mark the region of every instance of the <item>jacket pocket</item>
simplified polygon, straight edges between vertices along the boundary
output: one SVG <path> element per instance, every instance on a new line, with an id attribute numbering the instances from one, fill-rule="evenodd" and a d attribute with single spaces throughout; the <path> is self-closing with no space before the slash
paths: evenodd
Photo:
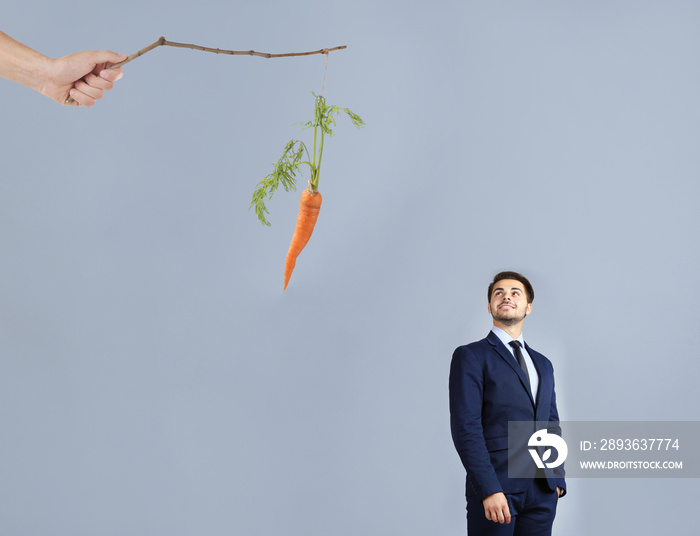
<path id="1" fill-rule="evenodd" d="M 485 439 L 486 448 L 490 452 L 501 450 L 509 449 L 509 436 L 503 436 L 499 437 Z"/>

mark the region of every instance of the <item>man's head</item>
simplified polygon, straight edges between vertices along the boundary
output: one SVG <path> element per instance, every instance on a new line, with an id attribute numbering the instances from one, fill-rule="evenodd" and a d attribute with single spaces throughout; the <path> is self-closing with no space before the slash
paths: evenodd
<path id="1" fill-rule="evenodd" d="M 488 300 L 490 301 L 492 297 L 492 293 L 496 285 L 499 281 L 508 279 L 517 281 L 521 283 L 524 291 L 527 293 L 527 302 L 531 304 L 534 300 L 534 290 L 528 279 L 520 273 L 512 271 L 504 271 L 495 275 L 493 280 L 488 289 Z"/>
<path id="2" fill-rule="evenodd" d="M 525 317 L 530 314 L 534 297 L 534 291 L 528 279 L 518 272 L 507 271 L 496 274 L 488 289 L 488 311 L 492 316 L 496 325 L 505 326 L 512 326 L 522 323 Z"/>

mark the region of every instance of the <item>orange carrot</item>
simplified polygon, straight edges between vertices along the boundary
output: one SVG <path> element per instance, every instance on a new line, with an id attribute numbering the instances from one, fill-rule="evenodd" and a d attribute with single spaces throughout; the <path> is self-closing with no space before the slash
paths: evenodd
<path id="1" fill-rule="evenodd" d="M 296 263 L 296 259 L 308 242 L 315 226 L 322 201 L 318 188 L 321 159 L 323 152 L 325 135 L 332 136 L 331 126 L 336 124 L 334 116 L 340 112 L 345 112 L 357 128 L 364 126 L 364 121 L 356 114 L 348 109 L 327 105 L 323 96 L 316 96 L 314 119 L 304 124 L 305 128 L 314 128 L 313 151 L 310 151 L 301 140 L 292 140 L 285 146 L 283 154 L 274 166 L 273 172 L 264 177 L 256 186 L 249 209 L 255 207 L 255 212 L 263 225 L 270 225 L 265 216 L 268 212 L 263 200 L 271 198 L 280 185 L 287 191 L 296 189 L 296 175 L 302 165 L 308 165 L 310 170 L 309 188 L 302 193 L 296 226 L 285 262 L 285 278 L 283 290 L 287 287 Z"/>
<path id="2" fill-rule="evenodd" d="M 302 192 L 299 211 L 295 229 L 287 255 L 285 265 L 285 278 L 283 291 L 286 288 L 296 263 L 296 259 L 308 242 L 310 238 L 316 223 L 322 202 L 322 196 L 318 191 L 314 192 L 307 188 Z"/>

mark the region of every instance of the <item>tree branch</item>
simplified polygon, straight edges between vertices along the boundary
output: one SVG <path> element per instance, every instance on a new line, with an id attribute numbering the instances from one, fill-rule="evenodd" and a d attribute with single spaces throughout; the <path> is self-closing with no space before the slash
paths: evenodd
<path id="1" fill-rule="evenodd" d="M 319 54 L 328 54 L 333 51 L 345 49 L 346 45 L 306 52 L 274 54 L 271 53 L 257 52 L 253 50 L 245 51 L 236 51 L 205 47 L 198 45 L 173 42 L 167 41 L 162 35 L 157 41 L 129 56 L 123 61 L 110 66 L 110 69 L 118 68 L 141 56 L 159 46 L 169 46 L 182 48 L 186 48 L 219 54 L 256 56 L 266 58 L 274 58 L 304 56 Z M 71 104 L 75 101 L 70 97 L 66 100 L 66 104 Z"/>

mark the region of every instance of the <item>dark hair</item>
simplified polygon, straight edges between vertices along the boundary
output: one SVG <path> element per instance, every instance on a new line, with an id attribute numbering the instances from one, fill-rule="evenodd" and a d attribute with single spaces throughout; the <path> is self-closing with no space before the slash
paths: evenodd
<path id="1" fill-rule="evenodd" d="M 499 281 L 507 279 L 517 280 L 524 285 L 524 289 L 527 295 L 527 302 L 532 303 L 534 299 L 534 290 L 528 279 L 520 273 L 512 271 L 504 271 L 495 275 L 493 280 L 488 288 L 488 301 L 490 302 L 494 286 Z"/>

